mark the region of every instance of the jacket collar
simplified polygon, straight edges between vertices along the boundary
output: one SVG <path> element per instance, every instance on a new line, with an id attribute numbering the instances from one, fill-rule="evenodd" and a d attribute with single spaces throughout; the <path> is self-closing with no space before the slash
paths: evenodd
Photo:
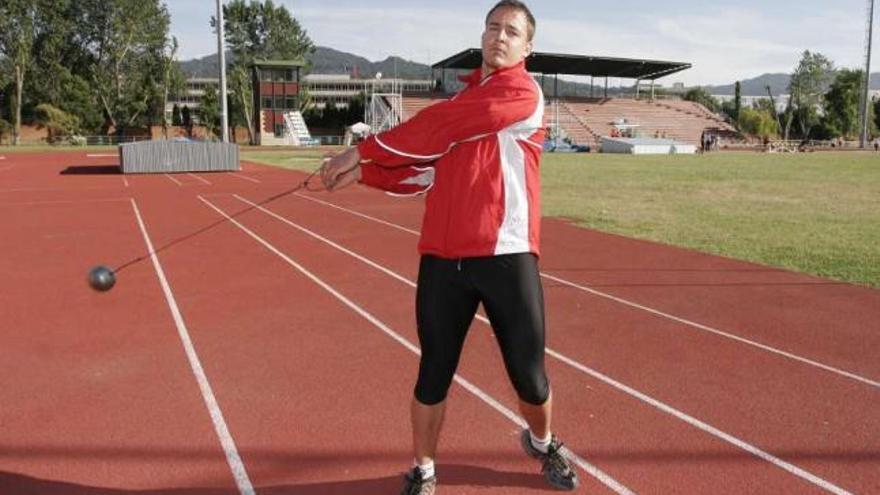
<path id="1" fill-rule="evenodd" d="M 470 86 L 478 85 L 483 79 L 482 72 L 482 67 L 481 67 L 468 74 L 459 77 L 459 80 Z M 489 76 L 494 76 L 513 71 L 525 71 L 525 59 L 519 63 L 512 66 L 497 69 Z"/>

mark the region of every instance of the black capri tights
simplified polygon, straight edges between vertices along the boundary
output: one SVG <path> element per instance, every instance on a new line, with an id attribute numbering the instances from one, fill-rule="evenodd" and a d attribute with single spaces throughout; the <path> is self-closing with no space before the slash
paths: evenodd
<path id="1" fill-rule="evenodd" d="M 418 280 L 416 312 L 421 354 L 418 379 L 414 393 L 417 400 L 424 405 L 434 405 L 445 399 L 459 360 L 466 335 L 480 303 L 482 302 L 499 344 L 508 375 L 520 399 L 532 405 L 543 405 L 549 397 L 549 386 L 544 366 L 545 327 L 543 294 L 535 255 L 528 253 L 451 260 L 426 255 L 421 258 Z"/>

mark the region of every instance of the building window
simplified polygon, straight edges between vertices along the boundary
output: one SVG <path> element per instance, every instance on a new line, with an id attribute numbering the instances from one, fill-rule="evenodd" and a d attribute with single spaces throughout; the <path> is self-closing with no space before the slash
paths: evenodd
<path id="1" fill-rule="evenodd" d="M 277 109 L 283 109 L 284 107 L 284 96 L 280 95 L 276 95 L 274 98 L 274 108 Z"/>
<path id="2" fill-rule="evenodd" d="M 296 97 L 292 96 L 287 96 L 286 99 L 286 104 L 285 108 L 289 110 L 295 110 L 296 108 Z"/>
<path id="3" fill-rule="evenodd" d="M 268 109 L 272 108 L 273 104 L 273 100 L 271 96 L 265 96 L 264 95 L 263 100 L 262 108 Z"/>
<path id="4" fill-rule="evenodd" d="M 276 123 L 274 127 L 275 127 L 274 132 L 276 137 L 280 137 L 279 138 L 284 136 L 284 125 L 279 123 Z"/>

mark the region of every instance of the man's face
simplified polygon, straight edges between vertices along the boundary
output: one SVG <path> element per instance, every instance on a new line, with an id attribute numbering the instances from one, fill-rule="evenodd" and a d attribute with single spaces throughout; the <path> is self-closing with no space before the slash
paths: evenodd
<path id="1" fill-rule="evenodd" d="M 484 75 L 499 69 L 514 66 L 526 58 L 532 52 L 532 43 L 528 38 L 528 23 L 525 13 L 518 9 L 510 8 L 499 8 L 490 15 L 482 36 L 482 51 Z"/>

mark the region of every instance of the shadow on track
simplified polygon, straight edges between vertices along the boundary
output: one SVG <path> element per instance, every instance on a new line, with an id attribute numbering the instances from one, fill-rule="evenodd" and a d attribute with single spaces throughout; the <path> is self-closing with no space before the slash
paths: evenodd
<path id="1" fill-rule="evenodd" d="M 61 171 L 59 175 L 118 175 L 122 173 L 119 165 L 71 165 Z"/>

